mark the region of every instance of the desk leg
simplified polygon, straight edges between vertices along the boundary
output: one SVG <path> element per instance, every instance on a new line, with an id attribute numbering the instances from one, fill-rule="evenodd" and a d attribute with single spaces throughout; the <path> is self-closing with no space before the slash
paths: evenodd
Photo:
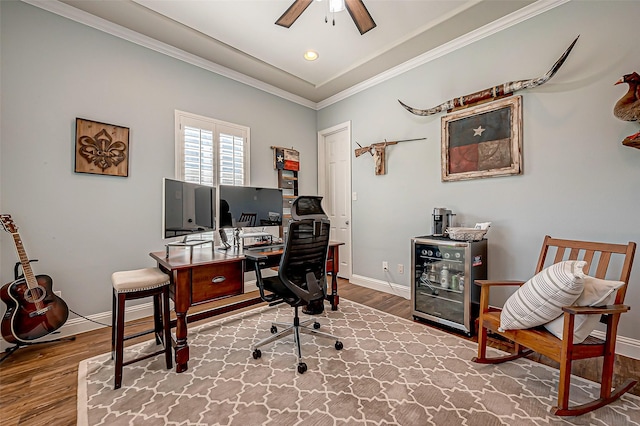
<path id="1" fill-rule="evenodd" d="M 332 312 L 338 310 L 339 298 L 337 288 L 337 276 L 339 269 L 339 246 L 330 246 L 332 262 L 331 260 L 331 295 L 330 300 Z"/>
<path id="2" fill-rule="evenodd" d="M 339 297 L 337 291 L 337 275 L 336 277 L 337 272 L 332 272 L 332 282 L 331 286 L 332 286 L 331 298 L 330 303 L 331 301 L 331 307 L 332 311 L 336 311 L 338 308 L 339 301 Z"/>
<path id="3" fill-rule="evenodd" d="M 187 343 L 187 333 L 186 312 L 176 312 L 176 339 L 175 352 L 176 372 L 179 373 L 186 371 L 188 367 L 189 353 L 189 347 Z"/>
<path id="4" fill-rule="evenodd" d="M 170 295 L 174 302 L 176 316 L 175 325 L 176 329 L 175 334 L 176 337 L 174 347 L 175 354 L 176 372 L 179 373 L 186 371 L 188 367 L 189 353 L 189 348 L 187 340 L 187 314 L 190 302 L 189 298 L 190 292 L 190 278 L 189 271 L 179 270 L 168 271 L 164 270 L 171 275 Z M 172 326 L 175 324 L 172 320 Z"/>

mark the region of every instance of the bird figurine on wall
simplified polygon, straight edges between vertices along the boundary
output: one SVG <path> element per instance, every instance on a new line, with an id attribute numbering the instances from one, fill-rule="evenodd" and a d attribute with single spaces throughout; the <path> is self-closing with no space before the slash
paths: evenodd
<path id="1" fill-rule="evenodd" d="M 621 98 L 616 103 L 613 111 L 615 116 L 620 119 L 626 121 L 633 121 L 640 122 L 640 75 L 634 71 L 633 73 L 625 75 L 619 80 L 615 84 L 627 83 L 629 86 L 627 93 Z M 640 132 L 638 132 L 625 138 L 623 142 L 624 145 L 640 148 Z"/>

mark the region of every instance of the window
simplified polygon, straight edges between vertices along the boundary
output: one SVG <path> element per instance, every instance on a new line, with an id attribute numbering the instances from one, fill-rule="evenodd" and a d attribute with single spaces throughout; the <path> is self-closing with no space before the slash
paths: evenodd
<path id="1" fill-rule="evenodd" d="M 250 128 L 184 112 L 176 111 L 176 178 L 185 181 L 210 185 L 237 185 L 242 186 L 249 183 L 249 138 Z"/>

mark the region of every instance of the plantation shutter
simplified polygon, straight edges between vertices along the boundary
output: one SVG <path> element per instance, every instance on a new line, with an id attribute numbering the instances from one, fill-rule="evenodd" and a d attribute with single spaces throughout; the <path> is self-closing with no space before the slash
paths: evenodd
<path id="1" fill-rule="evenodd" d="M 214 186 L 219 184 L 244 186 L 249 180 L 248 172 L 249 157 L 249 128 L 191 114 L 176 111 L 177 134 L 176 153 L 176 177 L 181 180 Z"/>
<path id="2" fill-rule="evenodd" d="M 245 143 L 247 138 L 246 131 L 239 128 L 220 125 L 217 128 L 217 135 L 219 143 L 219 184 L 224 185 L 231 185 L 244 186 L 248 179 L 246 179 L 246 156 Z"/>

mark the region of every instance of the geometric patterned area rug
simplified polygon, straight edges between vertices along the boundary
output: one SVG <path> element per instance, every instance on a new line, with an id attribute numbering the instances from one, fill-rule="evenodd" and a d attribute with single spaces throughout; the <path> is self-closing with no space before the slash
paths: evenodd
<path id="1" fill-rule="evenodd" d="M 317 318 L 325 331 L 340 336 L 345 349 L 337 351 L 332 340 L 302 334 L 303 359 L 308 366 L 307 372 L 299 375 L 292 335 L 264 347 L 261 358 L 253 360 L 250 345 L 269 335 L 270 321 L 291 322 L 294 310 L 285 304 L 274 307 L 262 307 L 211 322 L 189 330 L 190 359 L 187 372 L 179 373 L 165 368 L 163 356 L 159 356 L 124 367 L 122 388 L 113 391 L 114 364 L 108 353 L 80 362 L 78 390 L 78 425 L 479 425 L 640 425 L 640 398 L 627 394 L 612 404 L 578 417 L 562 418 L 550 415 L 549 408 L 556 403 L 558 375 L 555 369 L 524 359 L 497 365 L 482 365 L 469 361 L 476 353 L 476 344 L 445 332 L 342 299 L 338 311 L 327 310 Z M 593 398 L 597 388 L 593 382 L 573 377 L 571 393 L 572 403 L 581 403 L 587 398 Z M 126 349 L 130 357 L 154 348 L 153 343 L 142 343 Z"/>

